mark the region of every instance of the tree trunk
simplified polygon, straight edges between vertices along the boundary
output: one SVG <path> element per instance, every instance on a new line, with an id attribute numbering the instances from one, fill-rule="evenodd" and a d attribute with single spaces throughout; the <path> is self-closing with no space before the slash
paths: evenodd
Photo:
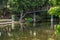
<path id="1" fill-rule="evenodd" d="M 22 21 L 23 11 L 20 11 L 20 24 L 21 28 L 19 29 L 23 30 L 23 25 Z"/>

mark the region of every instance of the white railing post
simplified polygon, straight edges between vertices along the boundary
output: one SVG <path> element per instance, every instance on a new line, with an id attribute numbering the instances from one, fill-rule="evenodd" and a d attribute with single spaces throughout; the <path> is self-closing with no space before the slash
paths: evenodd
<path id="1" fill-rule="evenodd" d="M 14 29 L 14 15 L 12 15 L 12 29 Z"/>
<path id="2" fill-rule="evenodd" d="M 36 23 L 35 24 L 36 20 L 36 13 L 33 13 L 33 27 L 35 27 Z"/>
<path id="3" fill-rule="evenodd" d="M 51 29 L 53 29 L 53 15 L 51 15 Z"/>

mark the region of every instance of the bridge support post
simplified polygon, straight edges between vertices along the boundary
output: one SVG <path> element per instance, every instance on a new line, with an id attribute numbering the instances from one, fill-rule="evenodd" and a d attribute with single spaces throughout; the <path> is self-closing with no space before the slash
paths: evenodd
<path id="1" fill-rule="evenodd" d="M 33 27 L 35 27 L 36 23 L 35 24 L 36 20 L 36 13 L 33 13 Z"/>
<path id="2" fill-rule="evenodd" d="M 12 29 L 14 29 L 14 15 L 12 15 Z"/>
<path id="3" fill-rule="evenodd" d="M 49 28 L 53 29 L 53 15 L 51 15 L 51 27 Z"/>

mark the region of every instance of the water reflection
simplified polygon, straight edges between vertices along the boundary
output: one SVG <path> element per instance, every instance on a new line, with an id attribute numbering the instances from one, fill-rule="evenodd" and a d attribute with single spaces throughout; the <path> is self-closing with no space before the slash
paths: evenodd
<path id="1" fill-rule="evenodd" d="M 34 37 L 36 37 L 36 31 L 34 31 L 33 34 Z"/>
<path id="2" fill-rule="evenodd" d="M 48 29 L 43 29 L 45 28 L 42 29 L 38 27 L 36 29 L 35 27 L 33 28 L 22 31 L 18 30 L 19 29 L 10 31 L 4 31 L 6 30 L 1 31 L 2 33 L 0 37 L 1 40 L 50 40 L 50 38 L 55 39 L 52 37 L 53 33 L 46 30 L 50 30 Z M 46 31 L 47 31 L 47 32 L 46 33 Z M 50 33 L 50 34 L 49 35 L 49 33 Z M 51 35 L 51 33 L 52 33 L 52 34 Z"/>

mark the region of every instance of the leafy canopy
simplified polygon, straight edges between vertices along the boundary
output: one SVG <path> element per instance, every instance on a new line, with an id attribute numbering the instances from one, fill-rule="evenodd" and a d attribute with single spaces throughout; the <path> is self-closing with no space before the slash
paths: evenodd
<path id="1" fill-rule="evenodd" d="M 53 6 L 54 7 L 52 7 L 48 10 L 48 14 L 58 16 L 60 17 L 60 0 L 49 0 L 51 4 L 52 2 Z"/>
<path id="2" fill-rule="evenodd" d="M 51 15 L 55 15 L 56 16 L 60 15 L 60 6 L 54 6 L 56 7 L 51 7 L 48 11 L 49 14 Z"/>
<path id="3" fill-rule="evenodd" d="M 49 14 L 52 15 L 59 16 L 60 19 L 60 0 L 48 0 L 53 4 L 53 8 L 52 6 L 48 11 Z M 58 34 L 60 34 L 60 24 L 56 25 L 54 25 L 54 28 L 55 32 L 53 33 Z"/>
<path id="4" fill-rule="evenodd" d="M 29 8 L 33 9 L 37 7 L 38 9 L 39 6 L 43 6 L 45 1 L 47 0 L 8 0 L 7 4 L 7 8 L 12 11 L 18 11 L 27 9 L 31 9 Z"/>
<path id="5" fill-rule="evenodd" d="M 49 2 L 53 5 L 60 5 L 60 0 L 49 0 Z"/>

